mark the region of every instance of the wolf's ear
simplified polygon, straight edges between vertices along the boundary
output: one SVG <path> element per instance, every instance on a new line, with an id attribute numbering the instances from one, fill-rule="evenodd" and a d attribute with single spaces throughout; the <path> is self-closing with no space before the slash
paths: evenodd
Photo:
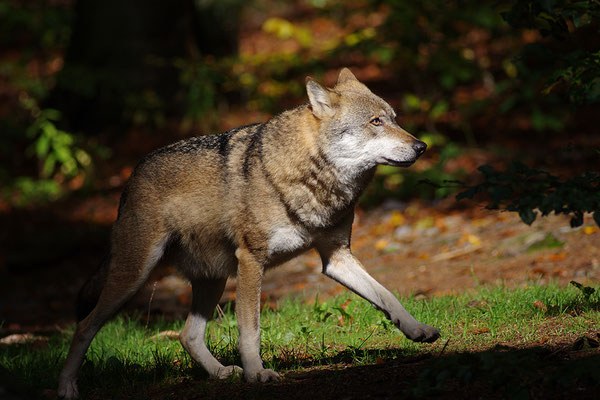
<path id="1" fill-rule="evenodd" d="M 335 111 L 332 97 L 329 91 L 311 78 L 307 76 L 306 83 L 306 87 L 309 99 L 313 114 L 318 118 L 321 119 L 325 117 L 330 117 L 334 115 Z"/>
<path id="2" fill-rule="evenodd" d="M 343 82 L 354 81 L 359 82 L 353 73 L 349 69 L 345 67 L 340 71 L 336 85 L 339 85 L 345 83 Z"/>

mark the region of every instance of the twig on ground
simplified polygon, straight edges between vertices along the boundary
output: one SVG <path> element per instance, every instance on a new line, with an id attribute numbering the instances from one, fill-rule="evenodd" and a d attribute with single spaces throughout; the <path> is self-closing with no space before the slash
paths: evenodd
<path id="1" fill-rule="evenodd" d="M 150 312 L 151 308 L 151 304 L 154 296 L 157 284 L 156 280 L 153 285 L 153 287 L 151 295 L 149 300 L 147 313 L 145 329 L 145 336 L 147 336 L 149 321 Z"/>
<path id="2" fill-rule="evenodd" d="M 443 353 L 447 347 L 450 341 L 450 339 L 448 339 L 445 343 L 442 349 L 438 355 L 438 357 L 441 357 Z"/>

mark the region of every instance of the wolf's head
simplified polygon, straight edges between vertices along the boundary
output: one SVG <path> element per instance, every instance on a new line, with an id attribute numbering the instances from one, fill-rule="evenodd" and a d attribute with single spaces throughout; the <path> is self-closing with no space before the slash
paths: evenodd
<path id="1" fill-rule="evenodd" d="M 371 92 L 365 85 L 358 81 L 349 69 L 345 68 L 339 74 L 337 83 L 334 88 L 325 88 L 309 77 L 306 86 L 312 112 L 319 122 L 318 142 L 330 161 L 339 169 L 352 175 L 358 174 L 379 164 L 406 167 L 412 165 L 427 147 L 425 143 L 417 139 L 400 127 L 395 120 L 396 114 L 389 104 Z"/>

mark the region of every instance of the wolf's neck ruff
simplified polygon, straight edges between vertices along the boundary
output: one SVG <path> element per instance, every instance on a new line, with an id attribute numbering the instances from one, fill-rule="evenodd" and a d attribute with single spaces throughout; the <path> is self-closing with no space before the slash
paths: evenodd
<path id="1" fill-rule="evenodd" d="M 258 127 L 252 141 L 248 146 L 246 154 L 255 158 L 248 168 L 253 168 L 258 173 L 263 174 L 269 184 L 273 189 L 284 206 L 290 222 L 301 225 L 309 230 L 330 226 L 338 222 L 347 210 L 351 211 L 358 197 L 367 184 L 372 172 L 367 170 L 363 178 L 349 181 L 324 152 L 317 128 L 312 120 L 314 118 L 307 103 L 292 110 L 279 114 L 264 124 L 265 128 Z M 294 120 L 295 124 L 290 124 L 289 120 Z M 245 167 L 250 163 L 244 163 Z"/>

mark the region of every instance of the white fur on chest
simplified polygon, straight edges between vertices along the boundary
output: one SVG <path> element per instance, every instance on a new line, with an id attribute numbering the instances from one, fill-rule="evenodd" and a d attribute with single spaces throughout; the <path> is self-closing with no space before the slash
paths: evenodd
<path id="1" fill-rule="evenodd" d="M 297 228 L 292 226 L 279 226 L 270 231 L 268 245 L 268 252 L 269 256 L 290 253 L 305 247 L 309 241 L 308 234 Z"/>

